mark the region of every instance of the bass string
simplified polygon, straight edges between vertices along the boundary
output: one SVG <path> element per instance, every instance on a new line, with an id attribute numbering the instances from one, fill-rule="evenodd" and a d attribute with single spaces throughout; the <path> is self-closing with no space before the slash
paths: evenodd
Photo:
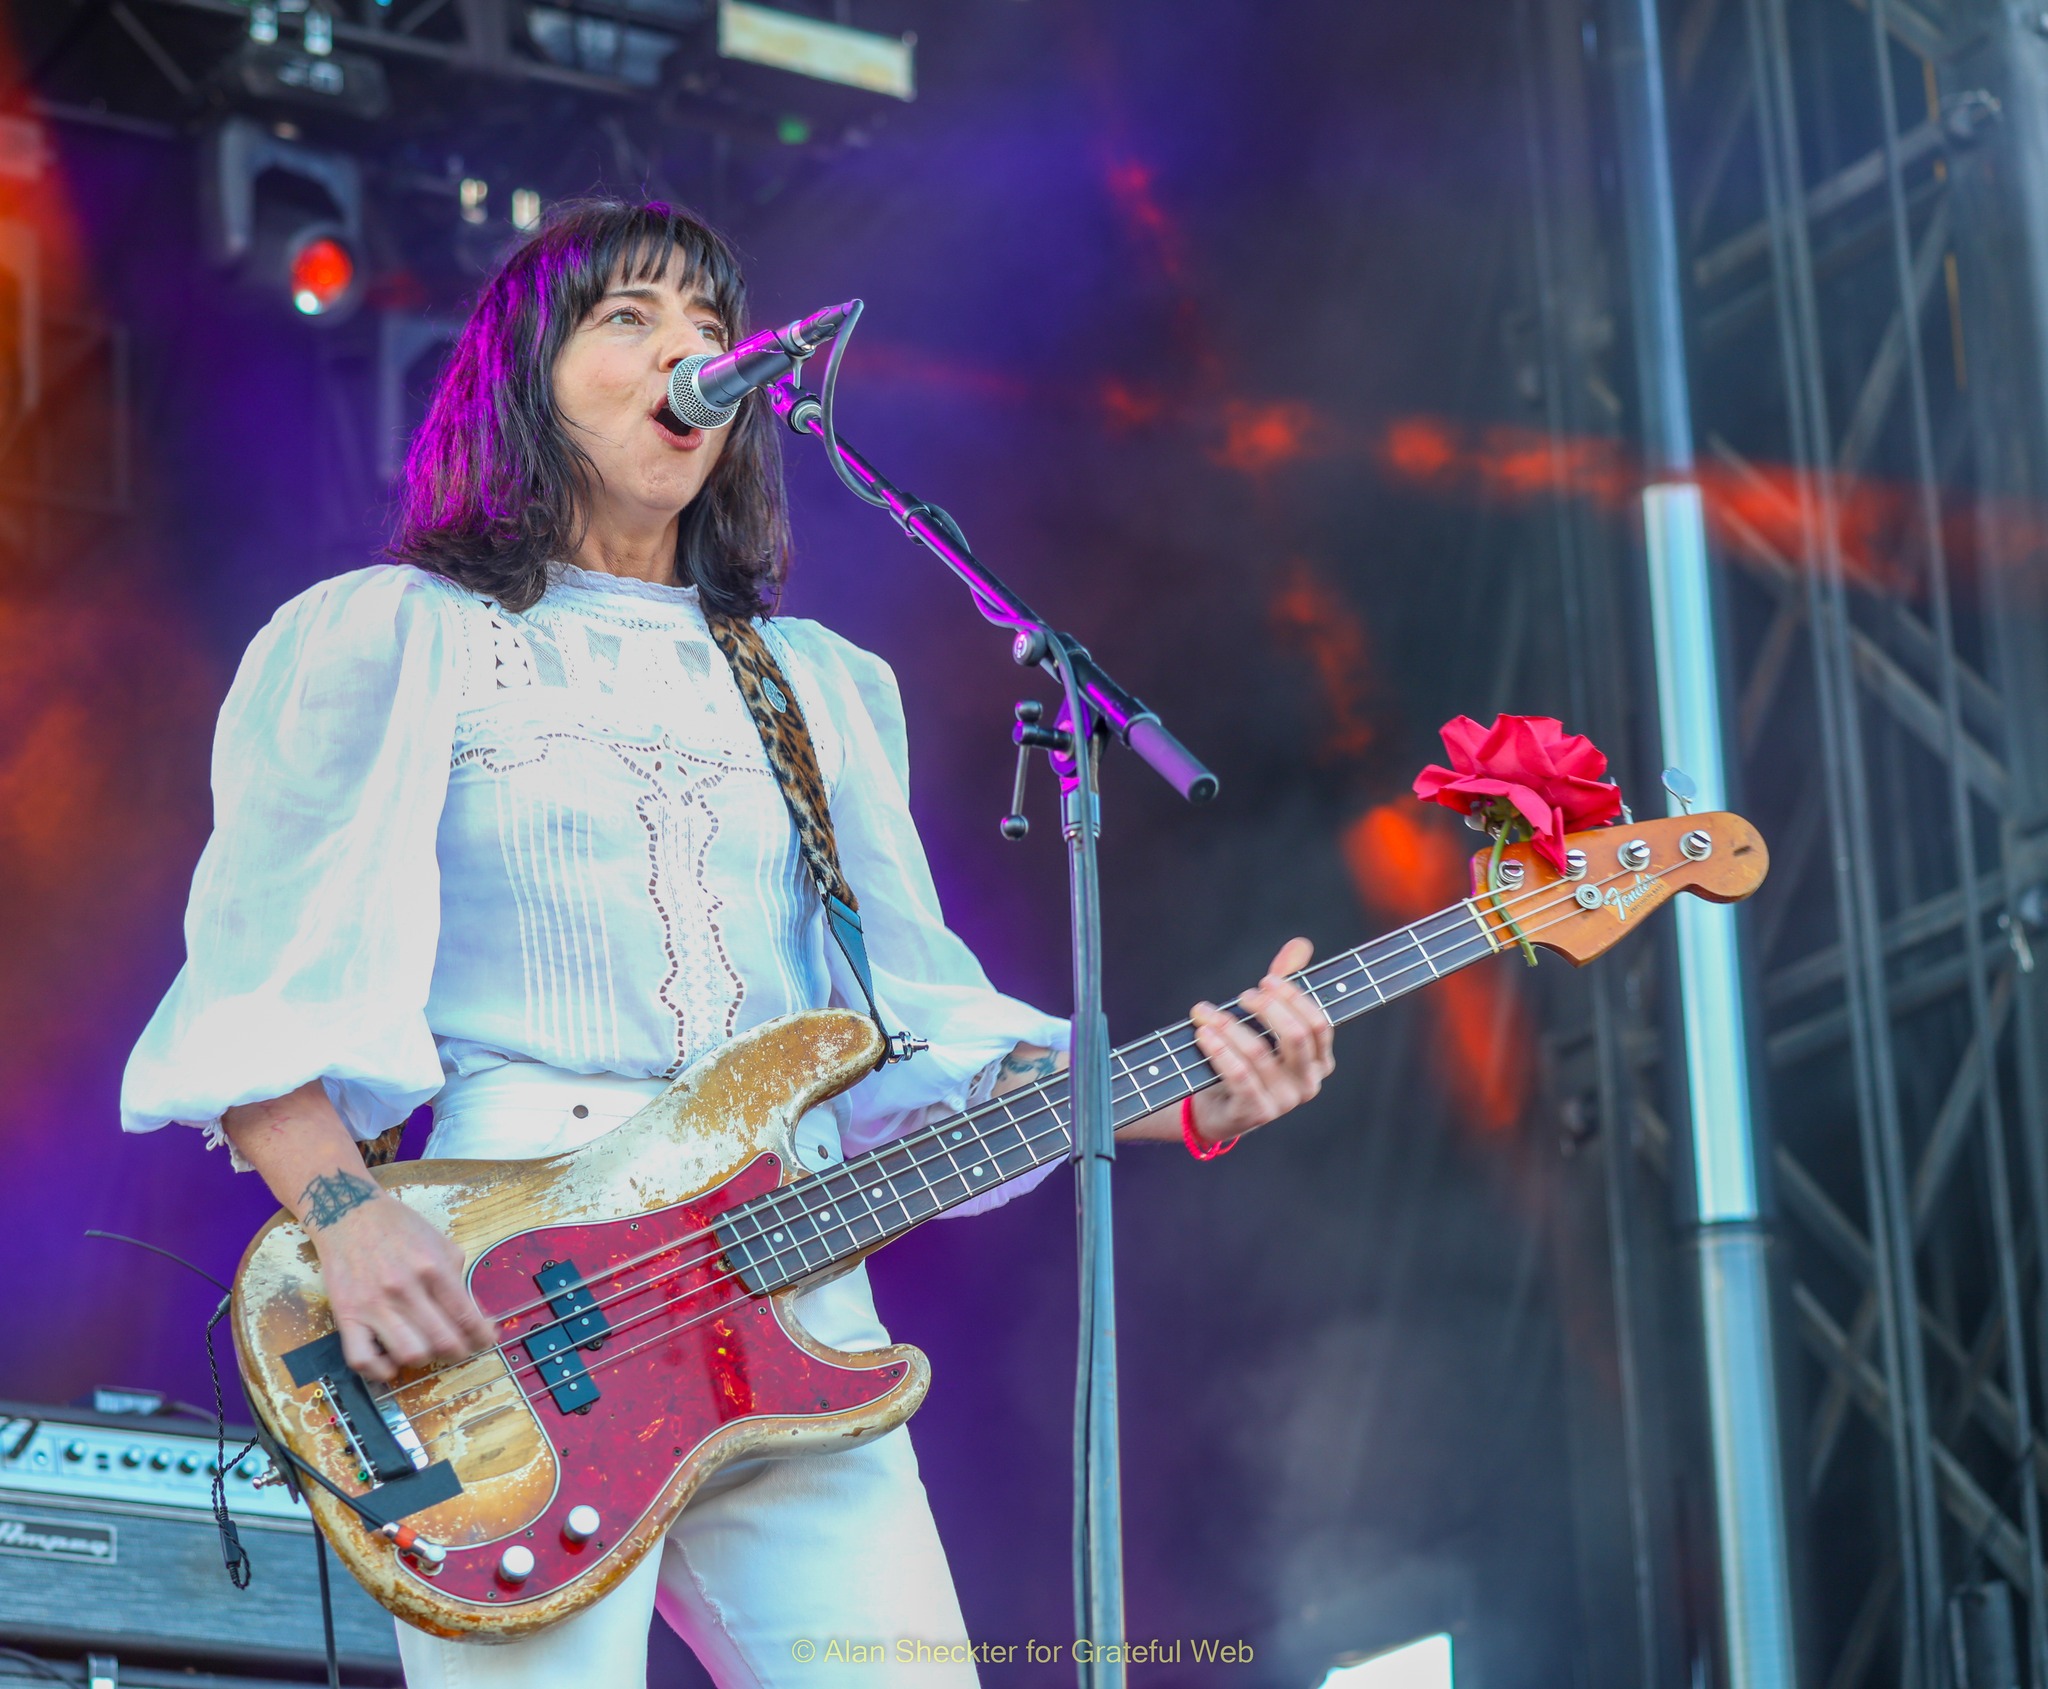
<path id="1" fill-rule="evenodd" d="M 630 1347 L 587 1363 L 584 1372 L 590 1376 L 594 1376 L 618 1361 L 629 1359 L 641 1351 L 700 1325 L 710 1318 L 716 1318 L 726 1310 L 756 1299 L 756 1293 L 745 1290 L 738 1296 L 731 1296 L 713 1308 L 707 1308 Z M 694 1298 L 737 1282 L 731 1273 L 720 1273 L 705 1282 L 644 1310 L 613 1331 L 626 1333 Z M 488 1378 L 479 1384 L 473 1384 L 440 1404 L 444 1408 L 486 1390 L 496 1390 L 500 1384 L 515 1384 L 527 1374 L 541 1370 L 541 1361 L 521 1361 L 514 1366 L 511 1355 L 504 1355 L 504 1348 L 497 1352 L 506 1360 L 506 1370 L 494 1378 Z M 472 1426 L 476 1419 L 466 1419 L 457 1425 L 450 1425 L 419 1441 L 422 1447 L 430 1447 L 443 1439 Z M 710 1261 L 717 1261 L 717 1255 L 706 1255 L 690 1264 L 699 1267 Z M 636 1290 L 647 1290 L 654 1282 L 641 1282 Z M 1035 1139 L 1053 1136 L 1053 1132 L 1038 1132 Z M 688 1267 L 674 1267 L 673 1271 L 688 1271 Z M 441 1368 L 445 1372 L 454 1368 Z M 760 1292 L 764 1297 L 769 1292 Z"/>
<path id="2" fill-rule="evenodd" d="M 935 1144 L 939 1153 L 919 1160 L 914 1157 L 906 1171 L 919 1171 L 948 1154 L 939 1135 L 951 1126 L 956 1118 L 978 1126 L 994 1114 L 1003 1114 L 1007 1117 L 997 1124 L 1008 1124 L 1020 1127 L 1037 1119 L 1047 1112 L 1056 1112 L 1065 1098 L 1049 1101 L 1042 1107 L 1020 1116 L 1012 1116 L 1008 1111 L 1029 1092 L 1007 1093 L 1003 1099 L 994 1099 L 975 1110 L 964 1111 L 918 1133 L 871 1153 L 878 1158 L 893 1152 L 900 1153 Z M 662 1255 L 696 1241 L 712 1236 L 716 1227 L 706 1226 L 623 1261 L 616 1267 L 593 1278 L 581 1278 L 567 1282 L 558 1290 L 557 1295 L 588 1289 L 601 1280 L 615 1280 L 620 1274 L 659 1259 Z M 1363 967 L 1357 959 L 1359 951 L 1355 950 L 1313 966 L 1289 977 L 1296 983 L 1306 982 L 1312 974 L 1342 967 Z M 1504 898 L 1497 898 L 1497 902 L 1509 905 L 1517 905 L 1558 890 L 1571 882 L 1558 881 Z M 1399 982 L 1407 975 L 1433 968 L 1433 961 L 1425 956 L 1423 961 L 1407 962 L 1382 977 L 1389 983 Z M 541 1298 L 505 1311 L 495 1317 L 500 1320 L 519 1318 L 549 1306 L 552 1298 Z M 1468 908 L 1477 914 L 1479 899 L 1474 897 L 1423 919 L 1428 921 L 1451 914 L 1453 908 Z M 1528 915 L 1543 914 L 1576 896 L 1575 891 L 1535 909 L 1524 911 Z M 1183 1022 L 1150 1035 L 1155 1038 L 1166 1038 L 1188 1027 L 1189 1023 Z M 1601 886 L 1621 877 L 1629 870 L 1621 870 L 1601 880 L 1581 883 Z M 1115 1076 L 1131 1081 L 1133 1094 L 1142 1095 L 1143 1088 L 1130 1073 Z M 841 1165 L 840 1174 L 851 1173 L 858 1179 L 858 1162 Z M 1047 1080 L 1030 1089 L 1042 1097 L 1047 1094 L 1046 1088 L 1057 1081 Z M 750 1204 L 733 1210 L 728 1218 L 749 1217 Z M 409 1381 L 401 1389 L 429 1380 L 437 1374 L 429 1372 Z M 788 1186 L 783 1188 L 758 1201 L 778 1200 L 788 1194 Z M 1169 1046 L 1169 1053 L 1177 1055 L 1193 1046 L 1189 1045 Z M 568 1323 L 574 1314 L 551 1323 L 556 1325 Z M 551 1326 L 543 1326 L 528 1334 L 528 1338 Z M 1389 934 L 1371 942 L 1380 943 L 1393 936 Z M 1422 923 L 1418 922 L 1400 931 L 1411 931 Z M 690 1263 L 670 1270 L 686 1270 Z M 845 1199 L 832 1198 L 827 1206 Z M 1661 877 L 1668 868 L 1652 877 Z M 1311 993 L 1321 988 L 1311 985 Z M 393 1396 L 387 1395 L 382 1400 L 391 1400 Z M 1400 985 L 1399 989 L 1405 991 L 1407 985 Z M 864 1187 L 858 1194 L 867 1194 Z M 808 1209 L 803 1217 L 810 1217 Z M 1198 1084 L 1195 1089 L 1206 1088 Z"/>
<path id="3" fill-rule="evenodd" d="M 890 1188 L 889 1183 L 906 1171 L 922 1173 L 925 1168 L 951 1155 L 941 1140 L 940 1134 L 951 1126 L 953 1117 L 874 1153 L 878 1157 L 893 1153 L 909 1155 L 909 1165 L 896 1173 L 888 1174 L 882 1188 Z M 705 1226 L 622 1261 L 617 1267 L 592 1277 L 584 1277 L 565 1283 L 557 1294 L 589 1289 L 601 1282 L 616 1283 L 621 1275 L 658 1260 L 663 1256 L 699 1240 L 712 1237 L 717 1229 L 713 1226 Z M 984 1105 L 981 1110 L 956 1117 L 977 1125 L 991 1114 L 1003 1113 L 1005 1117 L 1001 1124 L 1021 1129 L 1039 1120 L 1049 1113 L 1056 1116 L 1066 1097 L 1044 1101 L 1043 1105 L 1021 1116 L 1011 1114 L 998 1103 Z M 590 1308 L 582 1309 L 536 1327 L 518 1340 L 523 1343 L 528 1343 L 543 1332 L 563 1326 L 592 1311 L 599 1311 L 645 1288 L 645 1282 L 619 1288 L 607 1298 L 595 1301 Z M 1426 958 L 1419 962 L 1407 962 L 1383 976 L 1387 984 L 1394 984 L 1400 992 L 1408 987 L 1401 983 L 1405 976 L 1434 968 L 1434 961 Z M 457 1361 L 406 1381 L 378 1399 L 384 1402 L 395 1401 L 400 1390 L 410 1389 L 419 1384 L 430 1382 L 442 1372 L 467 1363 Z M 506 1311 L 495 1317 L 500 1320 L 513 1319 L 549 1306 L 549 1299 L 544 1298 Z M 685 1272 L 716 1258 L 723 1249 L 717 1249 L 695 1259 L 663 1268 L 665 1272 Z M 837 1205 L 842 1205 L 849 1199 L 829 1196 L 822 1209 L 805 1208 L 798 1218 L 815 1218 L 816 1214 Z M 783 1254 L 799 1253 L 799 1264 L 808 1264 L 801 1261 L 802 1241 L 771 1251 L 769 1259 L 777 1262 Z M 1332 969 L 1347 961 L 1351 966 L 1363 966 L 1356 959 L 1356 952 L 1351 952 L 1344 958 L 1336 958 L 1319 965 L 1320 969 Z M 1542 914 L 1570 899 L 1560 897 L 1535 910 L 1525 911 L 1527 915 Z M 751 1203 L 732 1210 L 727 1219 L 750 1218 Z M 1523 901 L 1540 896 L 1546 891 L 1556 890 L 1562 881 L 1548 887 L 1522 894 Z M 790 1194 L 786 1187 L 758 1201 L 780 1200 Z M 857 1184 L 855 1193 L 865 1199 L 874 1187 Z M 851 1172 L 857 1181 L 860 1175 L 856 1169 L 861 1165 L 857 1162 L 842 1168 L 841 1172 Z M 1179 1027 L 1169 1028 L 1152 1036 L 1165 1037 L 1187 1026 L 1181 1022 Z M 915 1152 L 921 1148 L 935 1148 L 936 1153 L 920 1158 Z M 1177 1057 L 1187 1046 L 1169 1047 L 1169 1053 Z M 1299 981 L 1318 969 L 1309 969 L 1293 977 Z M 1214 1082 L 1213 1079 L 1195 1084 L 1192 1089 L 1199 1090 Z M 810 1193 L 799 1189 L 799 1200 L 807 1203 Z M 1041 1098 L 1048 1098 L 1049 1094 L 1043 1086 L 1035 1088 Z M 887 1240 L 891 1234 L 885 1228 L 878 1242 Z M 747 1242 L 757 1242 L 763 1234 L 758 1232 L 754 1238 L 741 1240 Z M 493 1345 L 498 1353 L 505 1355 L 504 1345 Z M 1142 1088 L 1133 1080 L 1134 1091 L 1142 1096 Z M 1041 1134 L 1031 1134 L 1025 1141 L 1034 1142 Z M 1008 1100 L 1014 1106 L 1017 1097 L 1013 1094 Z M 1607 878 L 1611 880 L 1622 876 L 1618 873 Z M 1608 882 L 1604 880 L 1592 883 L 1599 886 Z M 892 1199 L 900 1203 L 902 1199 L 892 1195 Z M 925 1182 L 928 1190 L 931 1182 L 927 1178 Z M 1545 930 L 1552 922 L 1537 930 Z M 1438 915 L 1451 913 L 1446 909 Z M 1659 877 L 1669 869 L 1659 871 Z"/>
<path id="4" fill-rule="evenodd" d="M 654 1344 L 754 1298 L 756 1293 L 745 1292 L 629 1348 L 585 1366 L 586 1373 L 591 1375 Z M 734 1274 L 717 1275 L 701 1285 L 695 1286 L 637 1315 L 618 1331 L 628 1331 L 696 1297 L 737 1281 Z M 497 1377 L 470 1387 L 439 1406 L 444 1408 L 471 1396 L 507 1383 L 516 1383 L 525 1376 L 538 1371 L 543 1362 L 530 1360 L 515 1364 L 500 1346 L 497 1351 L 507 1362 L 507 1370 Z M 666 1270 L 673 1272 L 688 1271 L 718 1259 L 718 1251 Z M 1053 1129 L 1032 1134 L 1025 1142 L 1034 1143 L 1052 1135 L 1065 1136 L 1065 1123 L 1055 1120 Z M 650 1288 L 653 1281 L 642 1282 L 610 1298 L 606 1306 Z M 1566 914 L 1531 928 L 1532 936 L 1572 918 Z M 472 1423 L 466 1420 L 462 1425 L 451 1426 L 425 1440 L 429 1445 Z M 1679 865 L 1672 864 L 1647 877 L 1659 880 Z M 411 1381 L 399 1388 L 409 1388 L 436 1375 L 430 1374 Z M 1026 1119 L 1043 1118 L 1050 1110 L 1042 1110 Z M 790 1252 L 787 1246 L 775 1252 L 776 1256 Z M 536 1327 L 536 1334 L 550 1326 Z M 445 1367 L 436 1371 L 452 1370 Z"/>
<path id="5" fill-rule="evenodd" d="M 977 1111 L 953 1117 L 912 1137 L 874 1152 L 877 1158 L 892 1152 L 900 1154 L 911 1151 L 910 1166 L 904 1171 L 916 1171 L 922 1173 L 923 1168 L 949 1155 L 939 1135 L 951 1125 L 954 1118 L 964 1119 L 977 1124 L 991 1114 L 1005 1112 L 1000 1104 L 990 1104 Z M 662 1256 L 696 1241 L 713 1236 L 716 1228 L 707 1226 L 658 1246 L 620 1263 L 617 1267 L 594 1278 L 582 1278 L 568 1283 L 561 1287 L 561 1292 L 572 1292 L 579 1289 L 587 1289 L 601 1281 L 616 1281 L 620 1275 L 657 1260 Z M 619 1290 L 606 1299 L 595 1302 L 590 1309 L 582 1309 L 537 1327 L 518 1340 L 524 1344 L 545 1331 L 567 1324 L 571 1320 L 589 1312 L 602 1309 L 638 1292 L 647 1287 L 647 1280 Z M 1008 1116 L 1001 1123 L 1021 1129 L 1051 1114 L 1057 1117 L 1058 1109 L 1069 1099 L 1063 1098 L 1047 1101 L 1043 1106 L 1021 1116 Z M 377 1399 L 381 1402 L 395 1402 L 401 1390 L 408 1390 L 417 1385 L 430 1382 L 444 1372 L 468 1362 L 447 1363 L 397 1386 Z M 1387 983 L 1396 984 L 1398 989 L 1405 992 L 1407 985 L 1400 983 L 1404 976 L 1434 969 L 1434 961 L 1426 957 L 1422 961 L 1406 962 L 1383 977 Z M 693 1260 L 665 1268 L 664 1272 L 681 1272 L 691 1270 L 717 1258 L 723 1250 L 714 1250 Z M 500 1319 L 513 1319 L 548 1306 L 548 1299 L 541 1299 L 495 1316 Z M 1525 911 L 1525 915 L 1542 914 L 1576 898 L 1576 887 L 1570 895 L 1557 898 L 1538 909 Z M 799 1254 L 799 1264 L 808 1265 L 800 1260 L 801 1241 L 772 1251 L 768 1260 L 778 1262 L 781 1256 L 795 1252 Z M 1560 888 L 1566 882 L 1555 882 L 1551 885 L 1522 894 L 1516 901 L 1528 901 Z M 748 1204 L 731 1211 L 728 1219 L 751 1217 L 748 1210 L 754 1205 Z M 1630 870 L 1622 870 L 1599 881 L 1584 882 L 1599 887 L 1619 878 Z M 778 1200 L 790 1194 L 786 1186 L 770 1196 L 755 1200 L 763 1202 Z M 917 1148 L 936 1146 L 937 1153 L 919 1159 L 914 1152 Z M 1575 918 L 1569 914 L 1534 928 L 1535 933 L 1543 931 L 1565 919 Z M 1654 879 L 1661 878 L 1679 865 L 1674 863 L 1648 877 Z M 1348 958 L 1334 958 L 1319 967 L 1332 969 Z M 825 1208 L 844 1203 L 844 1198 L 828 1197 Z M 1025 1137 L 1026 1144 L 1038 1141 L 1046 1134 L 1034 1133 Z M 799 1217 L 812 1218 L 820 1211 L 807 1208 Z M 858 1186 L 855 1192 L 865 1198 L 872 1187 Z M 1212 1079 L 1195 1085 L 1193 1090 L 1201 1090 L 1216 1081 Z M 1307 974 L 1319 970 L 1311 969 L 1292 977 L 1298 980 L 1306 978 Z M 1037 1088 L 1041 1097 L 1048 1095 L 1043 1086 L 1051 1081 L 1047 1081 Z M 492 1345 L 502 1357 L 506 1354 L 503 1345 Z M 887 1241 L 891 1234 L 885 1230 L 882 1236 L 876 1242 Z M 1165 1036 L 1179 1028 L 1168 1028 L 1166 1032 L 1155 1036 Z M 842 1172 L 853 1171 L 858 1162 L 851 1167 L 843 1167 Z M 1355 964 L 1356 952 L 1346 954 Z M 750 1242 L 759 1241 L 760 1233 L 755 1238 L 742 1241 Z M 800 1191 L 800 1201 L 810 1193 Z M 1449 914 L 1448 909 L 1438 914 Z M 1059 1125 L 1064 1132 L 1064 1121 Z M 930 1218 L 928 1214 L 918 1219 Z M 900 1175 L 890 1174 L 891 1179 Z M 1468 900 L 1468 905 L 1477 900 Z"/>

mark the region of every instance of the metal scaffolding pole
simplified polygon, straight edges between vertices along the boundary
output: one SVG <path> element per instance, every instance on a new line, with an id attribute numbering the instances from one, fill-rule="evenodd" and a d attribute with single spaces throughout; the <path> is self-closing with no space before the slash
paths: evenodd
<path id="1" fill-rule="evenodd" d="M 1902 1684 L 1941 1682 L 1939 1643 L 1944 1593 L 1933 1453 L 1884 960 L 1871 853 L 1871 814 L 1845 590 L 1820 332 L 1783 0 L 1749 0 L 1747 23 L 1770 237 L 1772 279 L 1806 546 L 1804 565 L 1829 824 L 1834 850 L 1837 917 L 1846 959 L 1843 977 L 1885 1375 L 1897 1383 L 1884 1396 L 1900 1539 Z"/>
<path id="2" fill-rule="evenodd" d="M 1815 1363 L 1803 1447 L 1786 1454 L 1792 1535 L 1810 1538 L 1800 1662 L 1830 1689 L 1956 1689 L 2048 1683 L 2048 1580 L 2043 1571 L 2048 1455 L 2035 1426 L 2048 1385 L 2047 997 L 2035 976 L 2048 906 L 2048 564 L 2039 512 L 2048 508 L 2048 63 L 2038 9 L 1980 0 L 1670 0 L 1669 123 L 1642 82 L 1657 45 L 1637 0 L 1608 0 L 1603 44 L 1620 75 L 1614 138 L 1633 296 L 1654 311 L 1661 254 L 1642 235 L 1658 130 L 1673 137 L 1700 465 L 1674 474 L 1682 412 L 1654 385 L 1659 319 L 1637 323 L 1652 478 L 1646 515 L 1666 745 L 1675 713 L 1672 651 L 1705 614 L 1720 613 L 1730 676 L 1728 761 L 1747 756 L 1745 797 L 1774 839 L 1773 891 L 1756 905 L 1755 1087 L 1776 1126 L 1739 1172 L 1771 1174 L 1789 1324 Z M 1710 1183 L 1709 1148 L 1661 1120 L 1636 1090 L 1637 1149 L 1680 1192 Z M 1608 1089 L 1593 1024 L 1557 1033 L 1563 1088 L 1579 1110 Z M 1674 1067 L 1675 1043 L 1638 1024 L 1622 1037 L 1624 1079 Z M 1696 484 L 1718 547 L 1713 597 L 1683 602 L 1698 541 Z M 1657 1622 L 1688 1631 L 1690 1604 L 1661 1587 Z M 1667 1076 L 1674 1104 L 1700 1108 L 1691 1065 Z M 1661 1356 L 1642 1382 L 1653 1394 L 1684 1372 Z M 1618 415 L 1592 352 L 1581 381 Z M 1632 1459 L 1652 1474 L 1669 1432 Z M 1580 23 L 1568 0 L 1555 0 L 1560 29 Z M 1614 632 L 1607 667 L 1634 661 Z"/>
<path id="3" fill-rule="evenodd" d="M 1698 1275 L 1721 1585 L 1721 1643 L 1731 1689 L 1790 1689 L 1797 1682 L 1768 1254 L 1736 917 L 1731 910 L 1702 905 L 1680 911 L 1677 936 L 1685 1098 L 1689 1112 Z M 1730 779 L 1722 732 L 1718 622 L 1693 445 L 1660 28 L 1655 0 L 1620 0 L 1612 7 L 1623 199 L 1643 436 L 1651 480 L 1641 498 L 1664 760 L 1689 774 L 1707 808 L 1724 807 Z"/>
<path id="4" fill-rule="evenodd" d="M 1962 906 L 1962 926 L 1990 1214 L 1995 1245 L 1998 1310 L 2014 1416 L 2021 1431 L 2012 1449 L 2025 1536 L 2029 1650 L 2035 1684 L 2048 1683 L 2048 1613 L 2044 1613 L 2039 1492 L 2030 1477 L 2032 1415 L 2029 1397 L 2028 1357 L 2017 1262 L 1990 984 L 1977 882 L 1979 869 L 1973 802 L 1963 768 L 1960 688 L 1939 487 L 1919 322 L 1922 295 L 1915 285 L 1886 0 L 1869 0 L 1881 113 L 1891 241 L 1910 405 L 1918 497 L 1935 637 L 1950 820 Z"/>

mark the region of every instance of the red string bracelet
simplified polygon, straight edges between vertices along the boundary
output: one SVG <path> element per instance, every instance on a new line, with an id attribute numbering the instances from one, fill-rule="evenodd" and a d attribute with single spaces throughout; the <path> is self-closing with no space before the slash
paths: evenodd
<path id="1" fill-rule="evenodd" d="M 1228 1153 L 1237 1146 L 1239 1139 L 1235 1136 L 1205 1146 L 1197 1132 L 1194 1121 L 1194 1097 L 1190 1095 L 1183 1099 L 1181 1107 L 1181 1127 L 1183 1140 L 1189 1154 L 1199 1161 L 1210 1161 Z"/>

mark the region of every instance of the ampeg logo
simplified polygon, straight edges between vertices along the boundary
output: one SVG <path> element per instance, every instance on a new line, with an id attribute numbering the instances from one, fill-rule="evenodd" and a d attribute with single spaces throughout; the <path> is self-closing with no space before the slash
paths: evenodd
<path id="1" fill-rule="evenodd" d="M 111 1526 L 75 1523 L 27 1516 L 0 1509 L 0 1552 L 110 1565 L 118 1559 L 116 1530 Z"/>

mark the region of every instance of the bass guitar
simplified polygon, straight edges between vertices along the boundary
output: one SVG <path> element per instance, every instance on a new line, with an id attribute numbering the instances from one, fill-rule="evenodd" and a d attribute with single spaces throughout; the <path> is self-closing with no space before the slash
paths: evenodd
<path id="1" fill-rule="evenodd" d="M 915 1412 L 930 1382 L 926 1357 L 908 1345 L 850 1354 L 812 1340 L 790 1309 L 796 1292 L 973 1195 L 1070 1152 L 1068 1081 L 1060 1073 L 814 1175 L 791 1154 L 789 1135 L 803 1113 L 868 1075 L 884 1056 L 880 1034 L 866 1015 L 834 1008 L 782 1017 L 720 1047 L 617 1129 L 575 1151 L 539 1161 L 425 1161 L 375 1169 L 380 1185 L 445 1230 L 465 1253 L 469 1291 L 500 1331 L 496 1345 L 469 1359 L 371 1382 L 345 1366 L 308 1235 L 283 1213 L 256 1235 L 236 1275 L 231 1315 L 243 1380 L 280 1469 L 303 1484 L 315 1520 L 363 1587 L 399 1618 L 436 1635 L 508 1640 L 562 1621 L 608 1591 L 655 1545 L 708 1476 L 739 1458 L 838 1449 L 888 1432 Z M 1445 975 L 1528 942 L 1585 964 L 1679 891 L 1726 903 L 1750 896 L 1768 871 L 1764 842 L 1740 816 L 1711 812 L 1573 834 L 1563 876 L 1523 844 L 1475 859 L 1472 897 L 1295 976 L 1333 1021 L 1353 1019 Z M 1185 1021 L 1113 1052 L 1113 1105 L 1120 1125 L 1216 1083 Z"/>

